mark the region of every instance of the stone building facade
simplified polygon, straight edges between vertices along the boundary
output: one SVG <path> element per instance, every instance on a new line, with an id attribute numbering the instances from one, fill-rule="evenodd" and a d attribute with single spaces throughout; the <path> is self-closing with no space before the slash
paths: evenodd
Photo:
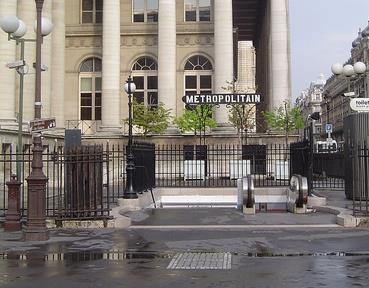
<path id="1" fill-rule="evenodd" d="M 310 115 L 315 112 L 321 113 L 321 103 L 323 99 L 323 93 L 324 87 L 326 83 L 326 80 L 323 74 L 321 74 L 317 80 L 311 82 L 310 87 L 307 89 L 302 91 L 300 96 L 296 100 L 296 105 L 300 110 L 304 119 L 307 120 Z M 313 128 L 313 133 L 317 139 L 322 131 L 321 121 L 315 120 Z"/>
<path id="2" fill-rule="evenodd" d="M 186 93 L 228 93 L 223 89 L 227 82 L 237 81 L 242 92 L 246 87 L 263 95 L 263 103 L 257 110 L 272 109 L 291 97 L 290 78 L 289 22 L 288 0 L 96 0 L 44 0 L 43 16 L 51 19 L 54 25 L 53 32 L 43 39 L 42 62 L 50 68 L 42 74 L 42 117 L 56 117 L 57 128 L 79 127 L 92 133 L 101 132 L 105 135 L 122 134 L 122 119 L 127 118 L 127 96 L 123 90 L 123 85 L 129 75 L 133 77 L 137 87 L 135 97 L 147 105 L 155 105 L 160 101 L 169 109 L 174 117 L 182 114 L 185 108 L 181 98 Z M 0 129 L 8 129 L 17 125 L 19 85 L 18 76 L 15 71 L 4 68 L 5 63 L 19 58 L 19 49 L 13 41 L 7 41 L 7 35 L 0 31 L 0 111 Z M 0 0 L 0 18 L 5 15 L 17 15 L 29 28 L 25 38 L 36 38 L 32 28 L 35 15 L 35 1 Z M 32 64 L 35 60 L 35 44 L 30 42 L 26 44 L 25 60 L 29 67 L 29 72 L 25 77 L 24 89 L 23 118 L 25 122 L 34 118 L 34 102 L 35 76 Z M 222 106 L 216 109 L 215 117 L 220 127 L 227 127 L 228 115 L 227 108 Z"/>

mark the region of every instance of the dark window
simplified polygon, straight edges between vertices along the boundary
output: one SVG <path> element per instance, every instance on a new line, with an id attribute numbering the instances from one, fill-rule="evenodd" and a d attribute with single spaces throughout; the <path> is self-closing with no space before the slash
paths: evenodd
<path id="1" fill-rule="evenodd" d="M 186 86 L 186 90 L 189 89 L 196 89 L 197 87 L 197 77 L 195 76 L 186 76 L 186 84 L 185 82 Z"/>
<path id="2" fill-rule="evenodd" d="M 102 88 L 101 69 L 101 59 L 97 58 L 88 58 L 81 64 L 80 69 L 80 116 L 81 120 L 101 120 L 101 108 L 102 104 L 101 93 Z"/>
<path id="3" fill-rule="evenodd" d="M 157 68 L 157 64 L 155 60 L 149 57 L 142 57 L 137 59 L 132 68 L 132 72 L 137 76 L 133 75 L 133 80 L 136 85 L 136 91 L 134 94 L 138 102 L 143 103 L 148 106 L 152 107 L 156 107 L 158 104 L 158 85 Z"/>
<path id="4" fill-rule="evenodd" d="M 185 21 L 190 22 L 209 22 L 211 19 L 211 0 L 185 0 Z"/>
<path id="5" fill-rule="evenodd" d="M 147 77 L 148 81 L 148 89 L 157 89 L 158 87 L 158 80 L 157 76 L 149 76 Z"/>
<path id="6" fill-rule="evenodd" d="M 133 22 L 157 22 L 158 20 L 158 0 L 133 0 Z"/>
<path id="7" fill-rule="evenodd" d="M 102 23 L 103 4 L 103 0 L 82 0 L 81 9 L 82 9 L 81 14 L 81 22 L 84 23 Z"/>

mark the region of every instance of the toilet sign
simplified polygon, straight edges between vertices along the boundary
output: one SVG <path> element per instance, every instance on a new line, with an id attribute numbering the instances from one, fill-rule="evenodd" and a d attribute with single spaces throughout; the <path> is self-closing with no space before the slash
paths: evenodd
<path id="1" fill-rule="evenodd" d="M 359 112 L 369 112 L 369 98 L 355 98 L 350 100 L 350 106 L 352 110 Z"/>

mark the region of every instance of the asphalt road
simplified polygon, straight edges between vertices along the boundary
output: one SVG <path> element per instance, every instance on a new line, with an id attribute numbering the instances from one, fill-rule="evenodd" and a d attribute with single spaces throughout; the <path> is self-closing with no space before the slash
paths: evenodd
<path id="1" fill-rule="evenodd" d="M 0 233 L 0 287 L 124 287 L 299 287 L 368 287 L 369 279 L 369 229 L 319 228 L 264 228 L 260 226 L 246 229 L 144 229 L 115 230 L 111 229 L 87 230 L 56 230 L 51 232 L 51 239 L 44 243 L 28 243 L 21 241 L 21 233 Z M 190 255 L 223 255 L 227 253 L 232 256 L 230 269 L 166 269 L 172 260 L 186 252 Z"/>

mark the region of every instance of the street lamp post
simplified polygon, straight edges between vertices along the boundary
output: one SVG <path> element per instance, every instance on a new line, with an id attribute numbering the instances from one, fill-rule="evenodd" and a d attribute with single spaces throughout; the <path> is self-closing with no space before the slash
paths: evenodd
<path id="1" fill-rule="evenodd" d="M 36 42 L 36 39 L 29 39 L 21 38 L 27 33 L 27 28 L 24 22 L 20 20 L 15 16 L 7 16 L 1 19 L 1 27 L 4 32 L 8 33 L 8 40 L 12 40 L 16 41 L 16 45 L 20 45 L 20 61 L 14 62 L 19 64 L 8 63 L 7 66 L 11 69 L 15 68 L 20 77 L 19 90 L 18 115 L 17 119 L 18 121 L 18 126 L 16 162 L 17 178 L 20 182 L 22 178 L 21 172 L 22 166 L 20 155 L 23 150 L 23 112 L 23 95 L 24 77 L 28 72 L 28 66 L 25 61 L 25 42 Z"/>
<path id="2" fill-rule="evenodd" d="M 126 185 L 123 196 L 124 199 L 132 199 L 139 198 L 135 190 L 134 192 L 133 181 L 133 174 L 135 169 L 134 156 L 132 150 L 132 95 L 135 91 L 136 87 L 135 83 L 133 81 L 130 75 L 124 86 L 124 90 L 128 95 L 128 123 L 129 127 L 128 138 L 128 146 L 126 168 Z"/>
<path id="3" fill-rule="evenodd" d="M 24 66 L 26 66 L 24 59 L 24 46 L 25 42 L 36 42 L 36 69 L 35 110 L 34 108 L 35 119 L 41 119 L 41 113 L 41 51 L 42 37 L 51 33 L 52 25 L 50 21 L 42 17 L 42 9 L 44 0 L 35 0 L 37 14 L 36 27 L 36 39 L 26 39 L 22 38 L 26 33 L 26 27 L 24 23 L 15 16 L 7 16 L 1 19 L 1 28 L 9 34 L 8 39 L 17 41 L 21 46 L 21 61 L 7 64 L 9 68 L 16 68 L 21 77 L 20 78 L 19 112 L 18 119 L 18 155 L 22 150 L 22 133 L 23 111 L 23 77 L 25 73 Z M 41 134 L 33 134 L 33 141 L 34 145 L 33 149 L 32 168 L 31 173 L 27 179 L 28 185 L 28 202 L 27 225 L 24 235 L 25 241 L 41 241 L 49 238 L 46 226 L 45 205 L 45 198 L 46 184 L 48 179 L 44 174 L 42 170 L 43 165 L 42 160 L 42 153 L 43 149 L 42 145 Z M 17 172 L 19 179 L 21 174 L 21 166 L 17 163 Z M 19 157 L 17 162 L 20 163 Z"/>
<path id="4" fill-rule="evenodd" d="M 336 63 L 331 66 L 331 72 L 337 76 L 342 74 L 347 77 L 348 81 L 348 90 L 349 94 L 351 92 L 350 83 L 351 77 L 355 75 L 356 74 L 360 76 L 364 74 L 366 74 L 367 70 L 365 63 L 358 61 L 360 62 L 357 62 L 353 65 L 349 64 L 343 65 L 339 63 Z"/>

